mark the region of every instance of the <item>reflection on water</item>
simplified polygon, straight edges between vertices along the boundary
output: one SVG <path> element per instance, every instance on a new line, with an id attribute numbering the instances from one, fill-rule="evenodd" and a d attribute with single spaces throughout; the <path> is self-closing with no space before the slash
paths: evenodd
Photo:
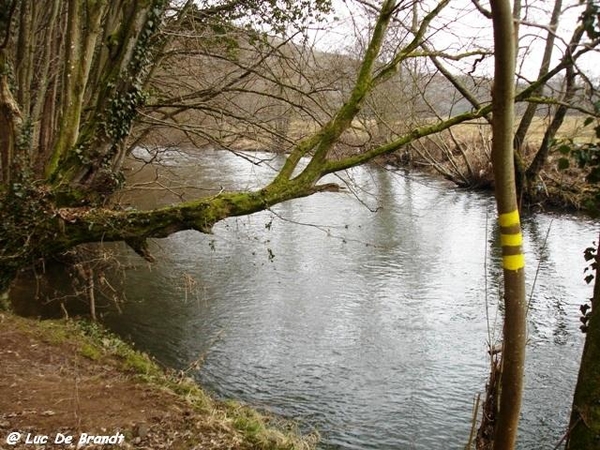
<path id="1" fill-rule="evenodd" d="M 499 294 L 498 248 L 493 224 L 494 202 L 490 195 L 455 190 L 437 181 L 374 168 L 358 168 L 343 176 L 351 182 L 352 193 L 326 193 L 276 206 L 270 211 L 218 223 L 212 236 L 187 231 L 152 243 L 158 263 L 149 269 L 125 248 L 122 256 L 138 267 L 127 272 L 127 299 L 123 315 L 110 315 L 109 325 L 166 364 L 181 368 L 202 357 L 204 362 L 195 377 L 219 396 L 237 398 L 295 419 L 322 432 L 324 446 L 347 449 L 462 449 L 468 436 L 474 396 L 483 389 L 487 375 L 486 344 L 491 334 L 497 338 L 501 313 L 497 305 Z M 592 223 L 572 218 L 541 215 L 523 221 L 530 288 L 539 263 L 539 272 L 531 300 L 527 374 L 520 448 L 527 449 L 552 448 L 564 432 L 583 339 L 578 329 L 578 306 L 591 292 L 582 280 L 582 251 L 594 239 L 597 227 Z M 227 153 L 215 152 L 198 156 L 172 157 L 168 169 L 189 184 L 186 192 L 257 187 L 273 174 L 265 165 L 252 165 Z M 146 191 L 144 207 L 172 200 L 163 194 L 149 198 Z M 268 163 L 275 167 L 282 163 L 276 157 Z M 134 194 L 127 200 L 139 204 L 141 200 Z"/>

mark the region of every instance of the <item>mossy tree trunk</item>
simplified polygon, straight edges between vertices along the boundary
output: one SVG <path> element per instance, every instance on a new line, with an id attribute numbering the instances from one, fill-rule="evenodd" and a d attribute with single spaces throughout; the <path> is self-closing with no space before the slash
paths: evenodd
<path id="1" fill-rule="evenodd" d="M 0 18 L 0 103 L 0 123 L 6 131 L 1 139 L 2 173 L 0 196 L 0 210 L 3 220 L 0 230 L 0 291 L 4 292 L 17 271 L 41 259 L 64 252 L 79 244 L 102 241 L 124 241 L 141 255 L 149 259 L 145 239 L 165 237 L 178 231 L 192 229 L 208 233 L 215 223 L 227 217 L 250 214 L 281 202 L 330 189 L 330 185 L 320 185 L 319 180 L 326 174 L 366 162 L 379 155 L 390 152 L 421 136 L 437 132 L 457 123 L 478 117 L 481 112 L 469 112 L 441 123 L 416 130 L 391 143 L 350 158 L 329 158 L 330 151 L 343 132 L 349 128 L 370 91 L 390 75 L 423 41 L 430 22 L 448 4 L 448 0 L 441 1 L 423 20 L 413 39 L 374 75 L 389 22 L 398 10 L 398 2 L 388 0 L 382 4 L 352 92 L 337 114 L 312 136 L 299 142 L 293 149 L 281 171 L 270 184 L 254 192 L 228 192 L 149 211 L 127 211 L 107 207 L 107 201 L 119 186 L 121 174 L 117 170 L 126 138 L 147 94 L 142 91 L 159 57 L 156 50 L 166 47 L 162 28 L 178 20 L 165 12 L 166 1 L 112 2 L 101 0 L 87 2 L 47 0 L 43 5 L 35 2 L 5 2 L 10 8 Z M 245 2 L 224 2 L 221 7 L 199 12 L 192 1 L 181 8 L 181 14 L 193 13 L 203 21 L 212 14 L 232 13 L 246 14 Z M 9 78 L 15 67 L 26 67 L 18 83 L 11 84 Z M 22 28 L 29 39 L 38 39 L 21 48 L 16 43 Z M 37 89 L 45 98 L 24 97 L 18 89 Z M 310 155 L 310 162 L 304 170 L 297 171 L 301 158 Z M 295 2 L 284 2 L 297 15 L 301 8 Z M 45 29 L 38 37 L 31 36 L 30 29 Z M 247 7 L 264 7 L 248 0 Z"/>
<path id="2" fill-rule="evenodd" d="M 327 0 L 266 2 L 251 0 L 209 2 L 203 10 L 194 1 L 170 2 L 163 0 L 116 1 L 0 0 L 0 212 L 3 220 L 0 229 L 0 291 L 4 291 L 15 273 L 22 268 L 86 242 L 124 240 L 146 258 L 145 239 L 165 236 L 188 228 L 208 233 L 214 223 L 232 215 L 249 214 L 282 202 L 328 189 L 318 181 L 327 174 L 363 164 L 383 154 L 392 153 L 419 138 L 443 131 L 457 124 L 489 115 L 491 106 L 484 106 L 412 129 L 379 146 L 366 146 L 352 155 L 340 157 L 331 151 L 353 122 L 372 90 L 394 76 L 403 61 L 423 54 L 429 25 L 450 2 L 443 0 L 429 6 L 418 24 L 413 24 L 405 40 L 386 49 L 385 58 L 381 54 L 390 20 L 402 20 L 403 10 L 411 11 L 413 4 L 387 0 L 378 7 L 365 3 L 365 8 L 375 12 L 375 22 L 352 89 L 338 111 L 313 134 L 295 144 L 272 182 L 254 192 L 230 192 L 149 211 L 127 211 L 107 206 L 124 179 L 120 169 L 128 146 L 124 144 L 148 97 L 156 93 L 145 90 L 165 55 L 178 45 L 187 50 L 180 40 L 195 30 L 189 39 L 195 43 L 206 38 L 207 55 L 220 41 L 210 34 L 223 29 L 223 24 L 254 15 L 258 21 L 271 21 L 274 29 L 285 29 L 285 24 L 327 4 Z M 543 79 L 537 80 L 515 98 L 522 101 L 539 85 L 565 68 L 559 65 Z M 194 107 L 186 103 L 178 105 L 171 102 L 164 109 L 172 111 Z M 256 69 L 252 66 L 237 77 L 240 84 Z M 226 83 L 229 92 L 240 87 Z M 303 158 L 310 162 L 301 170 Z M 236 62 L 234 50 L 229 56 Z"/>
<path id="3" fill-rule="evenodd" d="M 600 247 L 597 247 L 593 261 L 595 269 L 595 275 L 593 295 L 591 302 L 591 312 L 587 312 L 584 307 L 583 312 L 588 321 L 583 327 L 587 327 L 586 336 L 577 383 L 574 396 L 566 448 L 568 450 L 590 450 L 600 448 L 600 318 Z M 596 243 L 600 245 L 600 240 Z"/>

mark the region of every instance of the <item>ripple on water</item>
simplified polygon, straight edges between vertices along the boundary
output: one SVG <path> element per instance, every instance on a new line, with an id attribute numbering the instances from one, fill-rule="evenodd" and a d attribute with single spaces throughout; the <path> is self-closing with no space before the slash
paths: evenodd
<path id="1" fill-rule="evenodd" d="M 324 194 L 277 206 L 275 212 L 290 221 L 281 221 L 268 212 L 218 225 L 211 237 L 183 232 L 159 244 L 169 256 L 151 271 L 137 275 L 127 294 L 130 301 L 119 319 L 138 344 L 161 360 L 183 366 L 205 354 L 198 379 L 220 396 L 237 398 L 298 420 L 323 432 L 323 445 L 343 449 L 462 449 L 468 436 L 474 396 L 484 388 L 487 371 L 486 345 L 488 338 L 485 295 L 487 291 L 491 323 L 500 324 L 503 310 L 497 308 L 501 278 L 494 261 L 499 255 L 493 227 L 494 201 L 487 195 L 450 190 L 444 185 L 422 178 L 405 178 L 389 172 L 363 168 L 352 171 L 353 180 L 374 194 L 365 199 L 378 213 L 371 212 L 348 194 Z M 575 379 L 582 340 L 578 327 L 578 305 L 589 296 L 589 288 L 581 281 L 583 249 L 596 237 L 597 224 L 568 218 L 541 215 L 524 221 L 529 287 L 539 260 L 540 271 L 531 303 L 526 388 L 521 436 L 523 449 L 550 448 L 563 433 Z M 198 180 L 219 180 L 224 187 L 258 186 L 266 173 L 246 170 L 236 158 L 211 156 L 208 162 L 195 169 Z M 200 301 L 182 301 L 185 293 L 173 283 L 187 273 L 194 278 Z"/>

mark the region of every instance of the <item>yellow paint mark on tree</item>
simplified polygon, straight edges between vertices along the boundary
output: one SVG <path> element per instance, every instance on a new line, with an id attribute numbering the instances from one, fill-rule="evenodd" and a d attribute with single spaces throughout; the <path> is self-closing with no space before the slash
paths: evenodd
<path id="1" fill-rule="evenodd" d="M 501 244 L 503 247 L 506 246 L 521 246 L 523 241 L 522 236 L 522 235 L 520 232 L 513 234 L 501 234 L 500 239 L 501 237 Z"/>
<path id="2" fill-rule="evenodd" d="M 525 258 L 522 249 L 523 238 L 520 229 L 520 219 L 518 209 L 510 212 L 499 215 L 499 223 L 502 230 L 500 238 L 503 251 L 503 268 L 509 270 L 515 271 L 524 268 L 525 264 Z"/>
<path id="3" fill-rule="evenodd" d="M 524 268 L 525 264 L 525 256 L 521 253 L 516 255 L 503 255 L 503 269 L 511 270 L 515 271 Z"/>
<path id="4" fill-rule="evenodd" d="M 510 212 L 502 214 L 499 215 L 499 223 L 501 227 L 508 227 L 521 224 L 520 223 L 519 213 L 518 210 L 515 210 Z"/>

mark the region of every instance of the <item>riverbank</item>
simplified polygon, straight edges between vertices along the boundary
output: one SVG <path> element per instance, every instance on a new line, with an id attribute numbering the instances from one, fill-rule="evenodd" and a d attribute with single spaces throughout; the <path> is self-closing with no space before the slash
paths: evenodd
<path id="1" fill-rule="evenodd" d="M 442 132 L 413 141 L 395 152 L 375 158 L 371 164 L 383 167 L 413 171 L 442 178 L 461 188 L 493 191 L 493 173 L 491 161 L 491 128 L 486 120 L 481 119 L 460 124 Z M 598 188 L 585 179 L 590 169 L 581 169 L 575 159 L 570 160 L 569 167 L 558 163 L 566 157 L 557 148 L 556 143 L 550 151 L 530 188 L 520 198 L 523 209 L 583 214 L 594 217 L 598 215 Z M 316 123 L 293 120 L 288 131 L 289 146 L 278 147 L 270 134 L 248 136 L 224 143 L 220 148 L 239 153 L 268 152 L 275 154 L 287 154 L 293 147 L 292 143 L 298 142 L 319 129 Z M 335 146 L 328 158 L 333 159 L 354 155 L 377 146 L 390 139 L 396 138 L 410 130 L 400 131 L 384 139 L 378 136 L 373 123 L 357 123 Z M 556 135 L 557 142 L 573 145 L 594 142 L 596 138 L 594 128 L 586 124 L 586 115 L 568 115 Z M 215 148 L 208 143 L 204 146 L 178 139 L 174 136 L 161 134 L 146 142 L 153 154 L 145 160 L 157 163 L 155 169 L 163 162 L 168 164 L 168 156 L 162 162 L 159 149 L 181 149 L 185 153 L 196 154 Z M 550 122 L 547 116 L 536 116 L 533 120 L 526 140 L 521 150 L 521 159 L 524 169 L 529 167 L 539 150 Z M 179 193 L 177 184 L 164 175 L 155 188 L 167 188 Z M 146 177 L 142 185 L 146 189 L 153 178 Z M 424 123 L 436 121 L 432 119 L 423 119 Z M 136 178 L 127 180 L 135 184 Z"/>
<path id="2" fill-rule="evenodd" d="M 69 437 L 74 445 L 87 433 L 88 448 L 109 448 L 113 446 L 94 445 L 94 442 L 121 443 L 120 448 L 219 449 L 311 449 L 317 440 L 315 436 L 300 438 L 292 427 L 233 402 L 222 403 L 211 398 L 183 374 L 166 373 L 145 355 L 140 353 L 94 324 L 69 320 L 43 321 L 22 318 L 6 312 L 0 312 L 0 448 L 4 448 L 10 438 L 16 439 L 17 444 L 9 448 L 33 448 L 24 441 L 47 443 L 41 448 L 56 448 L 57 439 L 65 444 Z"/>

